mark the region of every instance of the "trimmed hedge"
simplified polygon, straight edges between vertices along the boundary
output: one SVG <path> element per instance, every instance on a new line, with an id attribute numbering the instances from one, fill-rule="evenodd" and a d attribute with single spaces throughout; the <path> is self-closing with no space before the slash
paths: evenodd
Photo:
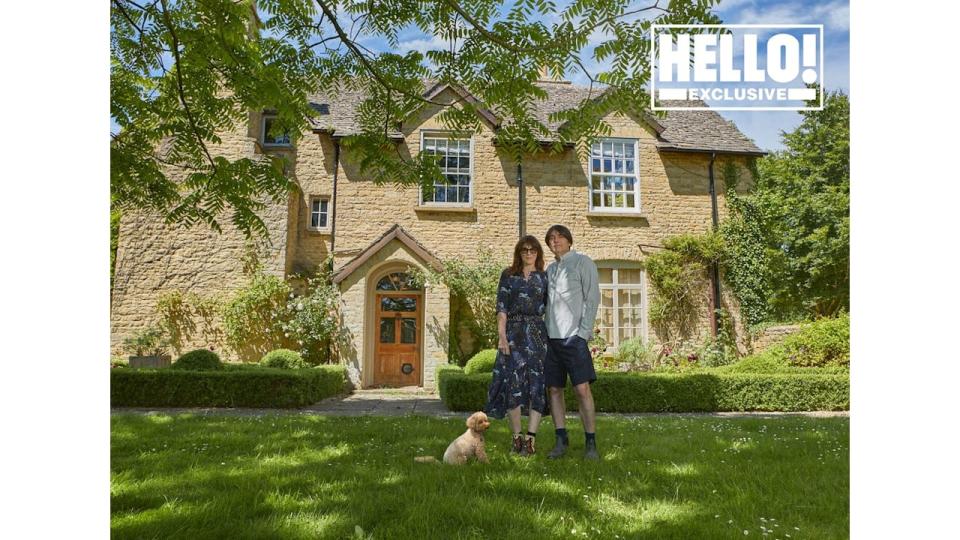
<path id="1" fill-rule="evenodd" d="M 498 351 L 495 349 L 485 349 L 475 354 L 466 364 L 463 369 L 464 373 L 468 374 L 481 373 L 492 373 L 496 360 Z"/>
<path id="2" fill-rule="evenodd" d="M 275 349 L 265 354 L 258 364 L 263 367 L 282 369 L 300 369 L 309 367 L 298 352 L 287 349 Z"/>
<path id="3" fill-rule="evenodd" d="M 676 374 L 598 372 L 598 379 L 591 387 L 598 412 L 636 413 L 643 412 L 775 411 L 849 410 L 849 376 L 841 374 L 690 373 Z M 465 374 L 455 369 L 438 370 L 440 396 L 448 409 L 456 411 L 484 410 L 491 374 Z M 567 410 L 577 410 L 577 402 L 569 385 L 564 393 Z"/>
<path id="4" fill-rule="evenodd" d="M 307 406 L 327 397 L 345 392 L 347 388 L 346 369 L 342 366 L 321 366 L 309 369 L 295 370 L 272 369 L 255 366 L 225 366 L 223 370 L 213 371 L 158 370 L 111 370 L 111 407 L 251 407 L 286 408 Z"/>
<path id="5" fill-rule="evenodd" d="M 222 369 L 223 365 L 219 357 L 215 352 L 205 349 L 197 349 L 186 353 L 179 357 L 171 366 L 172 369 L 179 370 L 191 370 L 198 371 Z"/>

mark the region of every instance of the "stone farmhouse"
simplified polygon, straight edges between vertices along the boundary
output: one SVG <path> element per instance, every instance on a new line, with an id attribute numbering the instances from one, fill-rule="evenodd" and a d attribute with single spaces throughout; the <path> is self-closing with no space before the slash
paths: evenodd
<path id="1" fill-rule="evenodd" d="M 642 263 L 668 236 L 709 231 L 714 216 L 709 179 L 713 168 L 721 217 L 725 209 L 720 164 L 732 161 L 740 170 L 743 190 L 752 185 L 746 159 L 765 154 L 732 124 L 710 110 L 670 111 L 665 117 L 612 115 L 605 120 L 614 128 L 610 136 L 593 145 L 590 159 L 580 159 L 572 146 L 561 153 L 540 152 L 515 161 L 494 143 L 497 129 L 506 120 L 486 110 L 481 133 L 461 136 L 446 130 L 438 120 L 439 106 L 426 106 L 407 120 L 394 136 L 397 144 L 412 155 L 422 151 L 438 153 L 449 184 L 438 185 L 426 201 L 419 189 L 375 185 L 341 147 L 340 140 L 359 131 L 355 116 L 364 95 L 345 91 L 334 98 L 318 94 L 310 98 L 319 115 L 294 148 L 285 137 L 269 137 L 271 114 L 258 111 L 223 137 L 216 151 L 231 158 L 281 152 L 290 158 L 289 174 L 302 189 L 283 204 L 270 205 L 261 215 L 269 229 L 270 244 L 259 256 L 264 271 L 281 277 L 312 269 L 332 255 L 335 282 L 342 294 L 342 325 L 350 345 L 339 354 L 357 386 L 435 386 L 435 366 L 447 362 L 449 338 L 451 318 L 450 292 L 441 284 L 431 283 L 419 291 L 404 279 L 411 268 L 438 268 L 445 259 L 477 260 L 479 248 L 487 248 L 507 266 L 521 231 L 542 239 L 551 224 L 564 224 L 574 233 L 574 248 L 594 258 L 600 271 L 602 302 L 597 320 L 611 348 L 633 335 L 658 340 L 648 323 L 649 289 Z M 122 218 L 111 305 L 111 347 L 118 349 L 124 338 L 154 321 L 157 297 L 171 290 L 209 294 L 229 292 L 248 282 L 242 269 L 247 241 L 225 223 L 222 235 L 204 228 L 167 228 L 158 216 L 130 213 Z M 548 122 L 549 113 L 577 106 L 589 90 L 563 81 L 545 80 L 538 83 L 550 96 L 538 104 L 537 116 L 553 131 L 560 126 Z M 471 96 L 458 87 L 439 84 L 427 89 L 429 99 L 451 103 Z M 701 327 L 703 334 L 710 333 L 709 305 L 705 304 Z M 721 302 L 739 319 L 734 300 L 724 294 Z M 196 346 L 209 346 L 199 337 Z"/>

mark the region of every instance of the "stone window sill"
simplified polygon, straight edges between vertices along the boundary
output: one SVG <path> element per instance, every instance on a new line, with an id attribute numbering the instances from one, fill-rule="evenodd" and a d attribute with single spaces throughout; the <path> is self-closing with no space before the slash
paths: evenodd
<path id="1" fill-rule="evenodd" d="M 471 206 L 470 207 L 456 206 L 448 206 L 418 205 L 415 209 L 416 212 L 426 212 L 449 213 L 474 213 L 476 209 Z"/>
<path id="2" fill-rule="evenodd" d="M 601 218 L 605 217 L 616 218 L 642 219 L 646 219 L 648 218 L 647 214 L 636 212 L 618 212 L 596 211 L 588 211 L 586 215 L 589 217 L 596 217 Z"/>
<path id="3" fill-rule="evenodd" d="M 326 235 L 328 236 L 332 234 L 332 230 L 329 228 L 323 228 L 319 229 L 313 228 L 306 228 L 307 232 L 313 235 Z"/>

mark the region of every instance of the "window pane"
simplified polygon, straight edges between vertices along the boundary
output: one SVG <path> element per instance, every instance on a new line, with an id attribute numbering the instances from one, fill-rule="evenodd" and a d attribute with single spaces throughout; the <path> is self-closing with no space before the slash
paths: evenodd
<path id="1" fill-rule="evenodd" d="M 613 306 L 613 289 L 601 289 L 601 300 L 600 307 L 604 307 L 604 308 Z"/>
<path id="2" fill-rule="evenodd" d="M 612 206 L 612 201 L 611 194 L 607 193 L 603 193 L 603 202 L 602 206 L 608 208 Z"/>
<path id="3" fill-rule="evenodd" d="M 434 152 L 436 148 L 436 141 L 433 139 L 425 138 L 424 141 L 424 150 L 430 152 Z"/>
<path id="4" fill-rule="evenodd" d="M 601 154 L 601 144 L 597 142 L 598 143 L 593 143 L 592 148 L 592 155 L 595 156 L 600 156 Z"/>
<path id="5" fill-rule="evenodd" d="M 441 186 L 435 186 L 435 191 L 434 193 L 436 202 L 446 202 L 446 192 L 445 187 Z"/>
<path id="6" fill-rule="evenodd" d="M 618 272 L 618 284 L 641 284 L 641 269 L 633 269 L 621 268 Z"/>
<path id="7" fill-rule="evenodd" d="M 446 187 L 446 198 L 447 202 L 460 202 L 457 195 L 458 191 L 456 187 Z"/>
<path id="8" fill-rule="evenodd" d="M 416 318 L 403 318 L 401 321 L 401 343 L 410 344 L 416 343 Z"/>
<path id="9" fill-rule="evenodd" d="M 470 202 L 469 193 L 469 187 L 459 187 L 459 196 L 460 202 L 466 203 Z"/>
<path id="10" fill-rule="evenodd" d="M 395 343 L 395 320 L 392 318 L 385 318 L 380 320 L 380 343 Z"/>
<path id="11" fill-rule="evenodd" d="M 327 225 L 327 214 L 328 213 L 324 212 L 319 214 L 319 222 L 317 226 L 321 228 L 326 227 Z"/>
<path id="12" fill-rule="evenodd" d="M 601 196 L 599 192 L 594 192 L 592 196 L 592 205 L 594 208 L 601 207 Z"/>
<path id="13" fill-rule="evenodd" d="M 624 207 L 624 195 L 619 193 L 614 195 L 614 206 L 617 207 Z"/>
<path id="14" fill-rule="evenodd" d="M 319 227 L 319 213 L 314 211 L 311 215 L 311 227 L 315 228 Z"/>
<path id="15" fill-rule="evenodd" d="M 629 208 L 636 208 L 635 199 L 635 195 L 631 193 L 626 196 L 626 206 Z"/>
<path id="16" fill-rule="evenodd" d="M 635 157 L 634 156 L 634 151 L 635 151 L 633 143 L 629 143 L 625 145 L 625 156 L 629 158 Z"/>
<path id="17" fill-rule="evenodd" d="M 591 171 L 594 172 L 599 172 L 601 165 L 601 160 L 598 158 L 593 158 L 591 161 Z"/>
<path id="18" fill-rule="evenodd" d="M 625 172 L 628 174 L 633 174 L 634 172 L 634 161 L 632 160 L 626 160 L 625 163 Z"/>
<path id="19" fill-rule="evenodd" d="M 601 284 L 612 284 L 612 268 L 598 268 L 599 282 Z"/>
<path id="20" fill-rule="evenodd" d="M 381 300 L 381 311 L 396 311 L 411 312 L 416 311 L 416 298 L 411 298 L 407 297 L 399 298 L 383 297 Z"/>
<path id="21" fill-rule="evenodd" d="M 603 172 L 607 173 L 611 172 L 612 164 L 612 160 L 608 159 L 604 159 L 603 162 Z"/>
<path id="22" fill-rule="evenodd" d="M 603 142 L 602 145 L 603 151 L 603 155 L 604 157 L 608 157 L 612 156 L 612 143 L 610 142 Z"/>
<path id="23" fill-rule="evenodd" d="M 469 162 L 469 155 L 462 155 L 459 158 L 459 165 L 460 169 L 464 172 L 468 172 L 470 167 Z"/>

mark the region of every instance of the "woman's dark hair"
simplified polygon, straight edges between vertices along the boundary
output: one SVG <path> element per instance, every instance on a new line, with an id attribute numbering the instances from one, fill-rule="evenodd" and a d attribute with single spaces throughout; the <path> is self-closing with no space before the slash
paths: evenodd
<path id="1" fill-rule="evenodd" d="M 545 243 L 549 246 L 549 238 L 553 232 L 555 232 L 566 238 L 571 245 L 573 244 L 572 234 L 568 228 L 559 224 L 557 224 L 550 227 L 547 231 L 545 235 Z"/>
<path id="2" fill-rule="evenodd" d="M 532 236 L 528 235 L 521 238 L 517 243 L 514 250 L 512 265 L 504 271 L 510 275 L 518 275 L 522 273 L 523 269 L 523 261 L 521 255 L 521 249 L 526 246 L 532 247 L 536 250 L 537 254 L 535 265 L 536 271 L 543 271 L 544 267 L 544 259 L 543 250 L 538 240 Z"/>

